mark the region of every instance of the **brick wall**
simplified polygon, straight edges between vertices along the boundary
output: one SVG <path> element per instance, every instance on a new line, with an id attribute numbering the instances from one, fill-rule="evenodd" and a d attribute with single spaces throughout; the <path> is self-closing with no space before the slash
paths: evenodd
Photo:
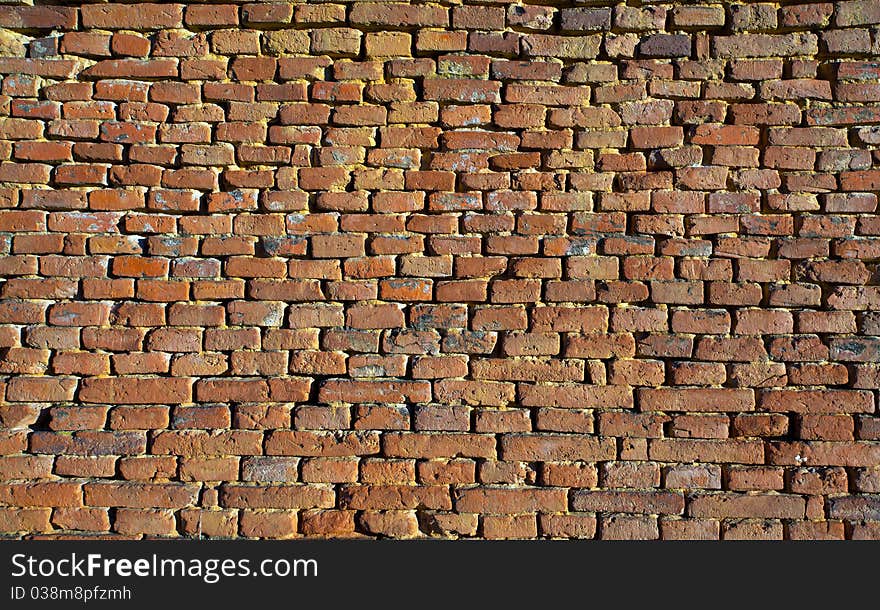
<path id="1" fill-rule="evenodd" d="M 0 530 L 10 536 L 382 536 L 650 538 L 880 538 L 880 275 L 880 151 L 880 3 L 870 0 L 815 3 L 563 2 L 516 4 L 479 0 L 401 3 L 340 1 L 243 4 L 81 4 L 0 6 L 0 347 Z"/>

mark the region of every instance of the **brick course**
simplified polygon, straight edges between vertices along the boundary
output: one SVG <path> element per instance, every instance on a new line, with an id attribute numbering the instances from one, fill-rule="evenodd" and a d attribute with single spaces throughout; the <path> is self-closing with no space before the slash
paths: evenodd
<path id="1" fill-rule="evenodd" d="M 0 536 L 220 537 L 738 538 L 868 538 L 880 536 L 880 221 L 880 4 L 873 0 L 779 3 L 552 1 L 524 4 L 477 0 L 412 2 L 316 1 L 241 3 L 4 4 L 0 15 Z"/>

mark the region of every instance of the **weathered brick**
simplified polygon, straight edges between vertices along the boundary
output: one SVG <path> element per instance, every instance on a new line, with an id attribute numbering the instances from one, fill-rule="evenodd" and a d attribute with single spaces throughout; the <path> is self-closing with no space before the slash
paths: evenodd
<path id="1" fill-rule="evenodd" d="M 573 491 L 571 497 L 572 510 L 595 512 L 606 512 L 656 514 L 683 514 L 685 507 L 685 501 L 684 496 L 673 492 L 653 491 Z"/>
<path id="2" fill-rule="evenodd" d="M 83 486 L 84 502 L 86 506 L 101 506 L 143 508 L 177 508 L 195 503 L 199 486 L 193 484 L 171 483 L 138 483 L 102 482 L 100 483 L 89 483 Z"/>
<path id="3" fill-rule="evenodd" d="M 173 379 L 137 377 L 128 378 L 91 378 L 83 380 L 79 392 L 79 400 L 88 403 L 137 404 L 165 403 L 175 404 L 191 402 L 192 383 L 191 379 L 181 378 Z"/>
<path id="4" fill-rule="evenodd" d="M 332 507 L 334 500 L 334 494 L 328 487 L 308 485 L 291 485 L 253 486 L 230 484 L 224 484 L 220 491 L 219 498 L 220 505 L 232 508 L 253 508 L 260 509 L 264 508 L 281 509 L 310 508 L 323 508 Z"/>
<path id="5" fill-rule="evenodd" d="M 502 436 L 500 449 L 502 458 L 509 460 L 534 461 L 551 461 L 578 460 L 593 461 L 614 459 L 616 455 L 616 448 L 613 438 L 601 437 L 581 437 L 574 435 L 540 434 L 528 435 L 512 434 Z"/>
<path id="6" fill-rule="evenodd" d="M 0 375 L 0 536 L 287 538 L 306 536 L 394 538 L 811 539 L 878 538 L 880 325 L 878 188 L 880 13 L 874 0 L 801 3 L 529 3 L 300 0 L 262 3 L 14 3 L 0 7 Z"/>
<path id="7" fill-rule="evenodd" d="M 463 489 L 457 492 L 455 498 L 455 509 L 460 512 L 475 512 L 504 514 L 528 512 L 558 512 L 566 509 L 567 499 L 564 490 L 558 489 L 535 489 L 495 488 L 487 487 L 485 488 Z"/>
<path id="8" fill-rule="evenodd" d="M 754 392 L 749 389 L 739 389 L 665 388 L 649 389 L 640 389 L 638 393 L 640 406 L 644 410 L 677 411 L 741 412 L 754 410 L 755 405 Z"/>
<path id="9" fill-rule="evenodd" d="M 734 517 L 785 518 L 804 518 L 805 502 L 801 496 L 781 495 L 712 494 L 696 497 L 691 500 L 688 507 L 689 515 L 697 517 L 729 518 Z"/>

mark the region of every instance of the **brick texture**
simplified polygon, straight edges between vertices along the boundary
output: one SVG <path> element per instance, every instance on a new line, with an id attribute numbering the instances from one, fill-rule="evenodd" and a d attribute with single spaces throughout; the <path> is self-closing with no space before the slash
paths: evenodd
<path id="1" fill-rule="evenodd" d="M 244 3 L 8 3 L 0 7 L 0 528 L 3 536 L 219 537 L 740 538 L 880 538 L 880 217 L 880 5 L 874 0 L 789 3 L 541 1 L 524 4 L 480 0 L 411 2 L 315 1 Z"/>

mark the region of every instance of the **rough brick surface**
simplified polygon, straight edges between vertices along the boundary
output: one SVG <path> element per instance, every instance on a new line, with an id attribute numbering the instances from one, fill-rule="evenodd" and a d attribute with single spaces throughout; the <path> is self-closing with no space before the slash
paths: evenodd
<path id="1" fill-rule="evenodd" d="M 236 537 L 719 538 L 860 538 L 880 536 L 880 217 L 880 4 L 873 0 L 825 2 L 661 2 L 438 0 L 399 2 L 332 0 L 244 3 L 7 3 L 0 13 L 0 536 Z"/>

